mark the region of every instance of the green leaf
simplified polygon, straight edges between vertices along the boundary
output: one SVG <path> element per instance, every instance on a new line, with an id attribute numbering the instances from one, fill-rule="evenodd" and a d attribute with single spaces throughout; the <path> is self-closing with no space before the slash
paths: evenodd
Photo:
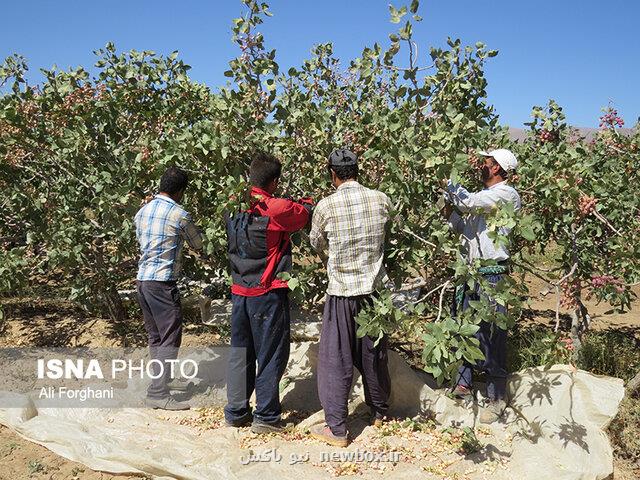
<path id="1" fill-rule="evenodd" d="M 536 239 L 536 235 L 532 227 L 533 226 L 527 225 L 520 228 L 520 235 L 525 239 L 529 241 L 533 241 Z"/>
<path id="2" fill-rule="evenodd" d="M 300 286 L 300 281 L 296 278 L 292 278 L 287 281 L 290 290 L 294 290 Z"/>
<path id="3" fill-rule="evenodd" d="M 459 333 L 464 336 L 470 336 L 475 334 L 479 329 L 479 325 L 471 324 L 466 324 L 461 326 Z"/>

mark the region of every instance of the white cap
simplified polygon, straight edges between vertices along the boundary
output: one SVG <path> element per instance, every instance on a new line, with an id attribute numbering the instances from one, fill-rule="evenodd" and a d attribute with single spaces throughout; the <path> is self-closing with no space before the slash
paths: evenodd
<path id="1" fill-rule="evenodd" d="M 497 163 L 507 172 L 517 169 L 518 162 L 515 156 L 510 150 L 506 149 L 497 149 L 488 152 L 482 151 L 477 153 L 482 156 L 494 158 Z"/>

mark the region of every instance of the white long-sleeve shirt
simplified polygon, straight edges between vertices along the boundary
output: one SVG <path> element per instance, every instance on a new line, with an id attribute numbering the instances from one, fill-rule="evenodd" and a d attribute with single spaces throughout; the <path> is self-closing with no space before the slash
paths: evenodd
<path id="1" fill-rule="evenodd" d="M 496 246 L 488 234 L 485 215 L 505 203 L 512 203 L 517 211 L 522 207 L 520 197 L 515 189 L 504 181 L 475 193 L 471 193 L 462 186 L 449 181 L 445 193 L 446 200 L 456 207 L 461 214 L 454 210 L 448 221 L 452 229 L 461 236 L 462 250 L 463 254 L 470 264 L 474 259 L 492 259 L 498 261 L 508 260 L 509 256 L 507 246 Z M 506 236 L 510 233 L 510 229 L 501 226 L 500 234 Z"/>

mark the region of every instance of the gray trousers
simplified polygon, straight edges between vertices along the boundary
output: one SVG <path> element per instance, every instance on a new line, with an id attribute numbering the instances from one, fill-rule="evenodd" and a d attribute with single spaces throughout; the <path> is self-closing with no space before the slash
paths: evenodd
<path id="1" fill-rule="evenodd" d="M 183 319 L 178 288 L 175 282 L 147 281 L 137 281 L 137 289 L 138 299 L 143 312 L 145 329 L 148 335 L 148 342 L 151 359 L 159 360 L 163 362 L 177 358 L 179 348 L 181 344 Z M 170 393 L 167 384 L 170 380 L 170 370 L 169 365 L 165 364 L 164 375 L 152 380 L 147 392 L 148 398 L 166 398 Z M 155 378 L 160 372 L 160 368 L 155 361 L 152 365 L 153 374 Z"/>
<path id="2" fill-rule="evenodd" d="M 360 310 L 370 301 L 370 296 L 342 297 L 328 295 L 325 303 L 319 349 L 318 368 L 318 389 L 320 401 L 325 413 L 325 421 L 334 435 L 344 436 L 347 432 L 346 425 L 348 410 L 348 399 L 352 383 L 354 366 L 359 370 L 362 376 L 366 403 L 377 417 L 383 417 L 388 409 L 388 401 L 390 394 L 390 379 L 388 370 L 387 341 L 385 336 L 374 348 L 374 339 L 368 337 L 356 338 L 357 325 L 355 319 Z"/>

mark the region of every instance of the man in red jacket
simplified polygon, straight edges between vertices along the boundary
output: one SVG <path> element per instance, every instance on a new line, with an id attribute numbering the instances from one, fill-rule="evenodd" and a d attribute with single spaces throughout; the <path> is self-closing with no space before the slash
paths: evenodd
<path id="1" fill-rule="evenodd" d="M 310 218 L 311 200 L 294 201 L 274 197 L 281 172 L 281 163 L 271 155 L 260 153 L 254 157 L 250 166 L 251 196 L 249 209 L 227 218 L 228 253 L 232 276 L 231 350 L 227 378 L 227 404 L 224 410 L 227 425 L 237 427 L 250 424 L 254 434 L 282 431 L 279 384 L 288 361 L 290 344 L 290 320 L 287 282 L 278 277 L 280 273 L 288 272 L 292 265 L 290 234 L 305 227 Z M 249 400 L 255 388 L 256 394 L 256 408 L 252 415 Z"/>

